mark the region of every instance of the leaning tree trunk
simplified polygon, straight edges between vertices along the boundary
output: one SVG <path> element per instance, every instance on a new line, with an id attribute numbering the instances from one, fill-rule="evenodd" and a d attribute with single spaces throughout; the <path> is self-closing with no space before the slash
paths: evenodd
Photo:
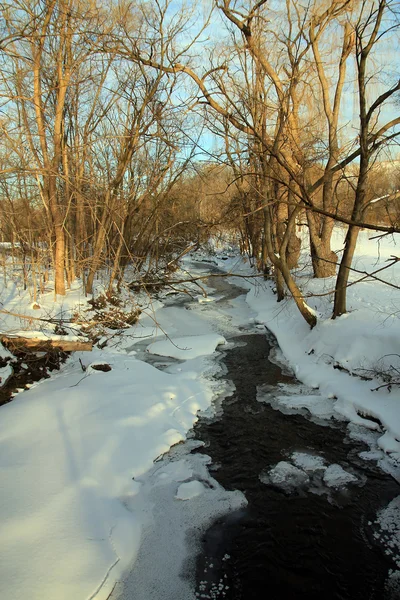
<path id="1" fill-rule="evenodd" d="M 269 217 L 265 219 L 265 238 L 267 246 L 269 258 L 278 273 L 278 277 L 282 277 L 290 293 L 294 300 L 299 311 L 307 323 L 312 328 L 316 325 L 317 321 L 315 314 L 306 303 L 303 296 L 292 275 L 288 266 L 286 258 L 286 251 L 289 240 L 292 233 L 297 213 L 296 209 L 292 214 L 288 223 L 284 238 L 280 248 L 281 252 L 278 256 L 274 249 L 273 238 L 273 234 L 271 220 L 271 210 Z"/>
<path id="2" fill-rule="evenodd" d="M 279 202 L 276 211 L 276 241 L 277 249 L 278 251 L 285 237 L 286 229 L 292 221 L 291 217 L 294 211 L 298 214 L 296 207 L 290 204 L 290 194 L 288 194 L 288 202 Z M 301 240 L 296 234 L 295 228 L 291 227 L 290 235 L 285 245 L 285 259 L 289 269 L 293 269 L 298 266 L 301 248 Z"/>
<path id="3" fill-rule="evenodd" d="M 347 312 L 346 300 L 347 294 L 347 287 L 353 258 L 355 251 L 360 228 L 356 225 L 349 225 L 345 240 L 345 245 L 343 254 L 338 273 L 335 290 L 334 307 L 332 318 L 335 318 Z M 366 140 L 364 140 L 364 148 L 362 148 L 360 164 L 360 169 L 356 188 L 354 205 L 351 219 L 353 223 L 358 223 L 362 221 L 364 211 L 367 188 L 369 163 L 370 157 Z"/>

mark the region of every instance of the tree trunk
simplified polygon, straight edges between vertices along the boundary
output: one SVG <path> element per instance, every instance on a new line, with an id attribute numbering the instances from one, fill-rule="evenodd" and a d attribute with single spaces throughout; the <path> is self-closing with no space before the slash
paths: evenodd
<path id="1" fill-rule="evenodd" d="M 288 245 L 286 251 L 286 259 L 289 269 L 295 269 L 298 265 L 301 249 L 301 239 L 293 232 L 289 240 Z"/>
<path id="2" fill-rule="evenodd" d="M 47 189 L 48 195 L 48 205 L 53 221 L 54 241 L 55 245 L 54 256 L 55 284 L 55 295 L 65 295 L 65 280 L 64 276 L 65 262 L 65 236 L 63 215 L 57 201 L 57 187 L 56 176 L 51 175 L 48 179 L 48 185 Z"/>
<path id="3" fill-rule="evenodd" d="M 110 276 L 108 290 L 110 294 L 113 289 L 113 284 L 117 276 L 118 271 L 119 272 L 122 249 L 125 243 L 124 235 L 124 231 L 126 220 L 126 218 L 122 225 L 121 230 L 119 234 L 120 236 L 118 246 L 115 255 L 113 263 L 113 267 Z"/>
<path id="4" fill-rule="evenodd" d="M 336 282 L 335 291 L 333 318 L 335 318 L 347 312 L 346 300 L 347 294 L 347 288 L 350 270 L 356 247 L 359 230 L 359 228 L 355 226 L 349 226 L 345 241 L 345 247 Z"/>
<path id="5" fill-rule="evenodd" d="M 55 295 L 65 295 L 66 292 L 65 289 L 64 270 L 65 266 L 65 237 L 63 225 L 57 224 L 55 227 L 55 258 L 54 262 L 55 266 Z"/>
<path id="6" fill-rule="evenodd" d="M 320 217 L 307 210 L 307 219 L 309 227 L 310 249 L 314 278 L 323 278 L 335 276 L 336 272 L 337 256 L 331 249 L 331 239 L 334 223 L 332 219 L 329 219 L 330 223 L 325 222 L 321 228 Z M 323 220 L 327 221 L 326 216 Z"/>
<path id="7" fill-rule="evenodd" d="M 297 213 L 294 211 L 288 224 L 288 231 L 282 244 L 283 256 L 276 255 L 272 239 L 272 234 L 271 217 L 265 219 L 265 236 L 269 257 L 276 270 L 280 273 L 301 314 L 312 329 L 316 325 L 317 321 L 315 314 L 305 302 L 303 296 L 292 275 L 286 261 L 286 249 L 289 238 Z M 282 290 L 277 288 L 278 293 L 281 294 Z M 277 282 L 280 275 L 276 274 Z"/>
<path id="8" fill-rule="evenodd" d="M 109 202 L 111 194 L 107 194 L 104 207 L 103 212 L 96 239 L 87 279 L 85 288 L 86 294 L 93 294 L 93 286 L 94 278 L 100 263 L 100 258 L 104 248 L 107 232 L 111 223 L 111 218 L 109 215 L 111 206 Z"/>

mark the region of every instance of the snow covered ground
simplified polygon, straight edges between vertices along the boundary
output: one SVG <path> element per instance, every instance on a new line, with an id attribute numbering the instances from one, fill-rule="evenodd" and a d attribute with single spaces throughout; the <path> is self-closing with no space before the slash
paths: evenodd
<path id="1" fill-rule="evenodd" d="M 119 334 L 110 334 L 108 345 L 91 353 L 75 353 L 52 379 L 37 383 L 1 409 L 0 432 L 0 596 L 2 600 L 83 600 L 108 598 L 116 583 L 135 561 L 138 566 L 132 573 L 131 588 L 120 590 L 129 599 L 135 589 L 135 600 L 162 599 L 166 582 L 175 599 L 190 600 L 193 589 L 189 579 L 182 579 L 182 565 L 200 531 L 189 539 L 183 533 L 195 523 L 204 528 L 215 515 L 240 508 L 246 502 L 241 494 L 225 492 L 208 474 L 205 457 L 188 459 L 187 450 L 176 447 L 175 461 L 153 463 L 175 443 L 185 440 L 200 411 L 208 411 L 214 401 L 230 391 L 212 377 L 219 369 L 216 350 L 244 324 L 264 325 L 276 335 L 282 352 L 277 358 L 290 367 L 305 386 L 294 395 L 283 390 L 275 396 L 276 403 L 291 410 L 305 408 L 319 418 L 337 417 L 351 421 L 350 435 L 366 437 L 369 429 L 378 445 L 365 458 L 378 460 L 386 468 L 385 458 L 389 452 L 392 466 L 400 459 L 400 387 L 370 391 L 384 383 L 376 374 L 384 370 L 396 375 L 400 352 L 400 290 L 368 279 L 349 288 L 349 314 L 331 321 L 332 295 L 316 295 L 307 299 L 320 318 L 317 327 L 310 332 L 290 299 L 277 305 L 272 285 L 245 278 L 231 279 L 249 292 L 223 308 L 215 302 L 217 295 L 199 296 L 192 285 L 193 300 L 188 308 L 155 301 L 144 310 L 138 323 Z M 316 458 L 294 456 L 276 466 L 271 477 L 278 482 L 288 470 L 296 481 L 308 482 L 318 468 L 325 487 L 352 483 L 351 474 L 337 470 L 338 465 L 321 465 Z M 77 303 L 87 302 L 77 287 L 50 312 L 52 294 L 40 299 L 40 309 L 28 308 L 29 298 L 10 283 L 1 294 L 4 307 L 11 312 L 46 318 L 51 314 L 71 315 Z M 367 232 L 361 234 L 355 268 L 375 271 L 391 254 L 398 254 L 395 240 L 369 241 Z M 215 262 L 227 271 L 248 275 L 253 272 L 245 261 L 224 251 L 216 254 Z M 313 281 L 303 268 L 297 276 L 306 293 L 324 294 L 333 288 L 333 280 Z M 400 285 L 400 271 L 397 264 L 379 276 Z M 3 314 L 4 324 L 16 331 L 23 329 L 21 318 Z M 185 258 L 185 266 L 196 272 L 192 257 Z M 107 373 L 94 368 L 106 363 L 112 368 Z M 339 251 L 342 234 L 338 231 L 334 242 Z M 156 544 L 159 539 L 170 540 L 170 545 Z M 373 377 L 363 382 L 359 374 Z"/>
<path id="2" fill-rule="evenodd" d="M 0 534 L 2 541 L 0 553 L 0 596 L 2 600 L 36 600 L 107 599 L 115 584 L 136 560 L 147 565 L 143 571 L 148 575 L 135 584 L 135 598 L 148 599 L 157 572 L 160 589 L 165 589 L 165 577 L 170 578 L 176 599 L 188 600 L 193 586 L 191 579 L 182 580 L 181 571 L 195 537 L 185 542 L 186 529 L 195 525 L 206 527 L 212 519 L 226 511 L 237 509 L 246 502 L 241 493 L 226 492 L 208 475 L 206 458 L 180 458 L 169 465 L 153 462 L 188 435 L 200 411 L 210 410 L 212 400 L 225 394 L 224 383 L 213 381 L 212 375 L 220 369 L 213 355 L 217 346 L 227 343 L 221 330 L 235 331 L 237 324 L 228 327 L 229 320 L 219 313 L 211 315 L 203 310 L 203 303 L 194 297 L 192 310 L 154 302 L 144 310 L 137 324 L 113 335 L 108 346 L 89 353 L 74 353 L 60 371 L 47 380 L 35 384 L 1 409 L 0 434 Z M 147 540 L 163 531 L 165 536 L 159 565 L 151 555 L 149 565 L 143 545 L 143 530 Z M 62 305 L 63 315 L 71 314 L 77 302 L 86 302 L 74 289 Z M 12 312 L 25 312 L 20 297 L 10 294 Z M 50 303 L 42 298 L 40 310 L 31 309 L 33 314 L 50 315 Z M 166 361 L 163 371 L 143 361 L 143 352 L 155 361 Z M 17 317 L 11 316 L 17 330 L 22 329 Z M 216 332 L 211 324 L 215 318 L 221 325 Z M 97 369 L 105 364 L 112 368 L 108 372 Z M 168 558 L 172 545 L 175 549 L 173 557 Z M 156 508 L 159 495 L 162 509 Z M 56 304 L 53 314 L 62 309 Z"/>
<path id="3" fill-rule="evenodd" d="M 61 599 L 93 597 L 111 571 L 113 580 L 135 558 L 140 540 L 141 517 L 128 514 L 125 505 L 140 491 L 140 484 L 134 480 L 151 468 L 155 458 L 183 439 L 195 420 L 197 411 L 209 407 L 213 393 L 194 370 L 174 375 L 164 373 L 132 356 L 96 351 L 89 356 L 75 356 L 58 375 L 22 394 L 14 402 L 2 407 L 0 443 L 1 492 L 0 499 L 2 551 L 0 566 L 1 598 L 54 598 Z M 113 368 L 108 372 L 96 371 L 89 366 L 105 362 Z M 87 371 L 83 373 L 78 362 L 79 357 L 87 364 Z M 106 585 L 99 598 L 107 597 L 110 590 Z"/>

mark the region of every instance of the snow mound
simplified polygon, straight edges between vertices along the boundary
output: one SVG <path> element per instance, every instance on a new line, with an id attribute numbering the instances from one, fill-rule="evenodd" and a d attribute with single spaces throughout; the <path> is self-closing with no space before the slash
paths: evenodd
<path id="1" fill-rule="evenodd" d="M 199 481 L 195 480 L 190 482 L 182 483 L 179 487 L 176 495 L 176 499 L 181 500 L 189 500 L 194 497 L 198 496 L 204 492 L 205 488 L 203 484 Z"/>
<path id="2" fill-rule="evenodd" d="M 387 431 L 380 437 L 378 441 L 378 446 L 387 453 L 396 455 L 400 458 L 400 442 L 396 439 Z"/>
<path id="3" fill-rule="evenodd" d="M 326 468 L 323 478 L 324 483 L 329 487 L 334 488 L 338 488 L 346 486 L 349 483 L 356 482 L 358 481 L 356 477 L 350 473 L 344 470 L 339 464 L 333 464 Z"/>
<path id="4" fill-rule="evenodd" d="M 157 355 L 170 357 L 182 360 L 190 360 L 202 356 L 212 354 L 219 345 L 227 344 L 223 336 L 216 334 L 204 334 L 206 335 L 188 336 L 161 341 L 154 342 L 147 347 L 147 352 Z"/>

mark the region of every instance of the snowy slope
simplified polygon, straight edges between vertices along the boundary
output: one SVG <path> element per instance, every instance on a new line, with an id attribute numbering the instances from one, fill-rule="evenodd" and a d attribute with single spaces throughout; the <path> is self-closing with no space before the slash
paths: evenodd
<path id="1" fill-rule="evenodd" d="M 133 479 L 148 470 L 156 457 L 184 438 L 195 420 L 197 411 L 206 408 L 211 400 L 211 392 L 193 371 L 175 375 L 164 373 L 130 356 L 97 353 L 90 357 L 91 362 L 108 362 L 112 367 L 112 371 L 104 372 L 89 369 L 84 375 L 74 357 L 59 375 L 18 396 L 18 399 L 1 409 L 0 438 L 0 498 L 1 524 L 0 596 L 3 600 L 42 599 L 68 600 L 92 597 L 113 568 L 112 580 L 134 559 L 140 539 L 141 514 L 131 515 L 124 506 L 140 487 Z M 99 598 L 107 597 L 106 586 Z"/>

